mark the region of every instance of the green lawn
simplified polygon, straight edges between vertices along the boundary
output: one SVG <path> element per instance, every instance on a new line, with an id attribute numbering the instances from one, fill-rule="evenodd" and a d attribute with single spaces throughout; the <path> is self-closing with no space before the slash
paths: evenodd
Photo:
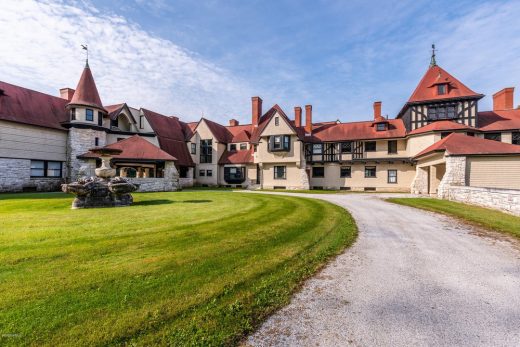
<path id="1" fill-rule="evenodd" d="M 463 220 L 470 223 L 492 230 L 500 232 L 507 233 L 520 238 L 520 217 L 518 217 L 495 210 L 485 208 L 451 201 L 428 198 L 390 198 L 386 200 L 398 204 L 424 209 L 435 212 L 443 213 Z"/>
<path id="2" fill-rule="evenodd" d="M 236 193 L 223 191 L 193 191 L 189 192 L 134 194 L 134 206 L 122 208 L 70 210 L 72 197 L 61 193 L 0 195 L 0 345 L 140 345 L 235 345 L 272 312 L 286 304 L 303 279 L 307 278 L 329 259 L 355 240 L 356 226 L 349 214 L 339 207 L 322 201 L 294 197 Z"/>

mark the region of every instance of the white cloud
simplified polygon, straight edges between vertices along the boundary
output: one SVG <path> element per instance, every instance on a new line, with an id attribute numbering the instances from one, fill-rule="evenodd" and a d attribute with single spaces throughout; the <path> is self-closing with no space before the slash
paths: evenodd
<path id="1" fill-rule="evenodd" d="M 135 107 L 146 107 L 168 115 L 175 114 L 186 120 L 197 120 L 202 113 L 212 118 L 224 119 L 237 113 L 237 101 L 245 101 L 250 97 L 248 84 L 234 77 L 231 73 L 199 57 L 195 54 L 171 42 L 144 31 L 141 27 L 122 17 L 111 14 L 104 14 L 82 3 L 68 3 L 60 1 L 43 1 L 22 0 L 2 2 L 0 14 L 0 26 L 2 33 L 2 49 L 0 53 L 0 74 L 2 80 L 56 95 L 61 87 L 75 87 L 84 65 L 84 53 L 79 44 L 88 43 L 90 55 L 89 63 L 92 69 L 104 105 L 121 102 L 126 102 Z M 248 115 L 243 115 L 244 120 L 249 119 Z"/>

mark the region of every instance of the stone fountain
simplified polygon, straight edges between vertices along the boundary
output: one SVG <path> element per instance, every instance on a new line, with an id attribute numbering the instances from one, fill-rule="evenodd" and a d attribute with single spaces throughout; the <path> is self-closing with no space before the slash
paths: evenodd
<path id="1" fill-rule="evenodd" d="M 139 185 L 131 183 L 126 179 L 121 177 L 115 177 L 117 170 L 110 168 L 110 161 L 113 155 L 120 154 L 122 151 L 118 149 L 100 148 L 94 148 L 89 152 L 99 154 L 102 161 L 101 167 L 95 169 L 96 177 L 82 178 L 75 182 L 62 185 L 62 191 L 66 193 L 71 193 L 77 195 L 72 204 L 73 209 L 83 208 L 112 207 L 128 206 L 132 204 L 133 200 L 131 193 L 138 189 Z"/>

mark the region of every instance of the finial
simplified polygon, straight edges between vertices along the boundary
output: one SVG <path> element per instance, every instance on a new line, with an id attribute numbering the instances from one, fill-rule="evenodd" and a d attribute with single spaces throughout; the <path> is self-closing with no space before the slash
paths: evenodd
<path id="1" fill-rule="evenodd" d="M 89 68 L 88 59 L 88 45 L 81 45 L 83 50 L 87 51 L 86 52 L 86 63 L 85 67 L 88 68 Z"/>
<path id="2" fill-rule="evenodd" d="M 430 67 L 437 66 L 436 60 L 436 56 L 435 52 L 436 52 L 435 44 L 432 44 L 432 52 L 430 64 Z"/>

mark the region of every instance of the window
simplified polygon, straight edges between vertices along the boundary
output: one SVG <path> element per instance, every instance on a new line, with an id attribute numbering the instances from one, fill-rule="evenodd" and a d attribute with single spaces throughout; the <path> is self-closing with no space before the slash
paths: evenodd
<path id="1" fill-rule="evenodd" d="M 206 170 L 206 176 L 208 177 L 212 177 L 212 170 Z"/>
<path id="2" fill-rule="evenodd" d="M 341 153 L 351 153 L 352 151 L 352 143 L 350 142 L 344 142 L 342 143 L 341 144 Z"/>
<path id="3" fill-rule="evenodd" d="M 142 114 L 139 118 L 139 125 L 140 129 L 144 129 L 144 117 Z"/>
<path id="4" fill-rule="evenodd" d="M 378 131 L 382 131 L 386 130 L 386 123 L 378 123 L 376 126 L 376 130 Z"/>
<path id="5" fill-rule="evenodd" d="M 387 182 L 392 184 L 396 184 L 397 182 L 397 170 L 388 170 L 388 177 Z"/>
<path id="6" fill-rule="evenodd" d="M 428 107 L 428 119 L 431 120 L 448 119 L 452 119 L 456 118 L 456 109 L 455 105 L 445 105 L 441 106 L 432 106 Z"/>
<path id="7" fill-rule="evenodd" d="M 520 132 L 513 132 L 512 135 L 512 144 L 519 145 L 520 145 Z"/>
<path id="8" fill-rule="evenodd" d="M 323 144 L 313 144 L 312 147 L 312 154 L 315 155 L 321 155 L 323 152 Z"/>
<path id="9" fill-rule="evenodd" d="M 488 140 L 501 141 L 501 133 L 485 133 L 484 136 L 484 138 Z"/>
<path id="10" fill-rule="evenodd" d="M 199 170 L 199 177 L 204 177 L 205 175 L 205 170 Z"/>
<path id="11" fill-rule="evenodd" d="M 439 84 L 438 83 L 437 88 L 438 95 L 443 95 L 447 93 L 447 85 L 445 84 Z"/>
<path id="12" fill-rule="evenodd" d="M 95 137 L 95 145 L 96 147 L 99 146 L 99 138 L 97 137 Z"/>
<path id="13" fill-rule="evenodd" d="M 94 113 L 92 109 L 86 109 L 86 121 L 93 121 L 94 119 Z"/>
<path id="14" fill-rule="evenodd" d="M 200 143 L 200 162 L 203 163 L 211 163 L 212 161 L 212 142 L 211 138 L 206 140 L 201 140 Z"/>
<path id="15" fill-rule="evenodd" d="M 236 144 L 230 144 L 230 151 L 236 151 Z"/>
<path id="16" fill-rule="evenodd" d="M 188 176 L 188 167 L 184 166 L 180 166 L 179 169 L 179 177 L 182 178 L 187 178 Z"/>
<path id="17" fill-rule="evenodd" d="M 102 126 L 103 124 L 103 114 L 100 112 L 98 112 L 98 126 Z"/>
<path id="18" fill-rule="evenodd" d="M 114 127 L 118 127 L 118 118 L 114 118 L 116 119 L 112 119 L 111 122 L 111 126 Z"/>
<path id="19" fill-rule="evenodd" d="M 376 167 L 374 166 L 366 166 L 365 169 L 365 178 L 375 178 L 376 176 Z"/>
<path id="20" fill-rule="evenodd" d="M 76 120 L 76 108 L 72 108 L 71 111 L 71 120 Z"/>
<path id="21" fill-rule="evenodd" d="M 343 178 L 347 177 L 351 177 L 351 167 L 349 166 L 342 166 L 340 169 L 340 177 L 344 177 Z"/>
<path id="22" fill-rule="evenodd" d="M 286 166 L 274 166 L 273 170 L 274 172 L 274 179 L 286 179 Z"/>
<path id="23" fill-rule="evenodd" d="M 269 147 L 270 151 L 289 151 L 290 149 L 290 136 L 288 135 L 277 135 L 275 136 L 271 136 L 269 140 Z"/>
<path id="24" fill-rule="evenodd" d="M 31 160 L 30 173 L 31 177 L 62 177 L 62 163 L 60 162 L 51 161 Z"/>
<path id="25" fill-rule="evenodd" d="M 279 126 L 279 117 L 275 117 L 275 126 Z"/>
<path id="26" fill-rule="evenodd" d="M 312 177 L 321 178 L 325 177 L 324 176 L 324 167 L 312 167 Z"/>
<path id="27" fill-rule="evenodd" d="M 253 147 L 255 154 L 257 151 L 257 146 L 256 143 Z"/>
<path id="28" fill-rule="evenodd" d="M 245 181 L 245 168 L 243 167 L 224 167 L 224 180 L 228 183 L 235 183 L 233 184 L 241 183 Z"/>
<path id="29" fill-rule="evenodd" d="M 443 139 L 451 134 L 451 132 L 441 132 L 441 139 Z"/>
<path id="30" fill-rule="evenodd" d="M 247 144 L 243 143 L 241 144 L 240 145 L 240 150 L 246 150 L 247 148 Z"/>
<path id="31" fill-rule="evenodd" d="M 191 154 L 196 154 L 196 143 L 191 143 Z"/>
<path id="32" fill-rule="evenodd" d="M 376 142 L 374 141 L 369 141 L 364 143 L 365 147 L 365 152 L 371 152 L 376 151 Z"/>
<path id="33" fill-rule="evenodd" d="M 124 140 L 125 138 L 118 137 L 117 140 L 117 142 Z"/>
<path id="34" fill-rule="evenodd" d="M 388 143 L 388 154 L 396 154 L 397 152 L 397 140 L 389 140 Z"/>

